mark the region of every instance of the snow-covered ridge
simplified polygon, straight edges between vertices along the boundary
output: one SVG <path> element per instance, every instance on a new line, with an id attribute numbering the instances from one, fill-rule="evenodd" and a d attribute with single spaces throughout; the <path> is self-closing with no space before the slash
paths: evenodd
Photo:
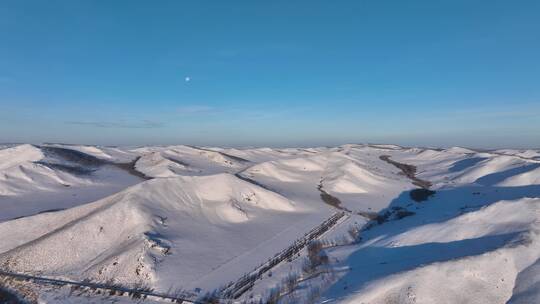
<path id="1" fill-rule="evenodd" d="M 191 265 L 184 271 L 178 268 L 177 278 L 185 277 L 198 278 L 189 269 L 201 261 L 201 254 L 205 255 L 205 245 L 211 244 L 227 248 L 215 262 L 207 261 L 210 265 L 232 258 L 231 254 L 244 246 L 233 241 L 261 229 L 272 230 L 280 227 L 265 227 L 281 222 L 270 218 L 294 211 L 294 203 L 276 194 L 227 174 L 204 177 L 179 177 L 151 180 L 140 184 L 100 201 L 67 210 L 0 223 L 0 237 L 4 240 L 0 247 L 0 263 L 4 269 L 27 273 L 70 276 L 82 279 L 88 277 L 103 279 L 113 278 L 126 283 L 142 280 L 157 281 L 162 274 L 155 259 L 163 259 L 162 263 L 174 265 L 178 263 Z M 237 224 L 252 228 L 245 232 L 232 227 Z M 254 238 L 250 241 L 243 240 L 246 244 L 262 241 Z M 202 234 L 198 238 L 195 233 Z"/>
<path id="2" fill-rule="evenodd" d="M 45 145 L 9 145 L 0 149 L 0 262 L 2 269 L 73 280 L 114 281 L 129 286 L 141 282 L 163 293 L 181 287 L 195 294 L 211 291 L 239 278 L 276 254 L 336 212 L 346 212 L 346 218 L 321 238 L 328 240 L 346 240 L 350 225 L 365 226 L 360 244 L 328 248 L 329 268 L 337 271 L 333 280 L 308 279 L 293 293 L 301 304 L 311 287 L 320 285 L 321 298 L 339 302 L 394 303 L 466 303 L 482 297 L 481 303 L 503 303 L 510 299 L 516 303 L 537 299 L 530 281 L 537 277 L 540 181 L 540 163 L 534 150 L 478 151 L 456 147 L 447 149 L 407 148 L 394 145 L 370 145 L 354 144 L 335 147 L 273 149 L 269 148 L 231 148 L 183 146 L 113 147 L 49 144 Z M 276 265 L 271 277 L 262 277 L 244 297 L 265 298 L 271 288 L 291 272 L 302 272 L 301 262 L 306 252 L 296 259 Z M 381 156 L 414 167 L 416 176 L 431 183 L 436 194 L 421 202 L 412 201 L 409 192 L 417 186 L 395 166 L 382 160 Z M 333 198 L 338 205 L 323 199 L 324 194 Z M 448 292 L 433 292 L 449 284 Z"/>
<path id="3" fill-rule="evenodd" d="M 140 182 L 142 179 L 119 167 L 114 162 L 103 160 L 92 155 L 64 147 L 28 145 L 24 144 L 0 150 L 0 205 L 3 209 L 0 213 L 0 221 L 50 210 L 61 209 L 93 201 L 117 192 L 130 185 Z"/>

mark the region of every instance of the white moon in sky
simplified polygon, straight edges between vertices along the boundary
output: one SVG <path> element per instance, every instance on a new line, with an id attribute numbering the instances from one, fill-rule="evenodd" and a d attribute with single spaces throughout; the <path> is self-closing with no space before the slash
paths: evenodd
<path id="1" fill-rule="evenodd" d="M 189 82 L 191 79 L 189 76 L 187 77 L 185 77 L 185 82 Z"/>

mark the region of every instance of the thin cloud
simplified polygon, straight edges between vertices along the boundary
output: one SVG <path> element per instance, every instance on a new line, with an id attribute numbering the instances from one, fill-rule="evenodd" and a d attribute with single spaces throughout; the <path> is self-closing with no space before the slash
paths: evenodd
<path id="1" fill-rule="evenodd" d="M 178 107 L 176 110 L 177 113 L 183 115 L 204 114 L 215 112 L 216 110 L 214 107 L 201 105 L 192 105 L 190 106 L 186 106 Z"/>
<path id="2" fill-rule="evenodd" d="M 148 120 L 144 120 L 139 122 L 125 122 L 121 121 L 117 122 L 97 121 L 69 121 L 65 122 L 66 124 L 91 126 L 101 128 L 138 128 L 145 129 L 158 128 L 163 127 L 163 123 Z"/>

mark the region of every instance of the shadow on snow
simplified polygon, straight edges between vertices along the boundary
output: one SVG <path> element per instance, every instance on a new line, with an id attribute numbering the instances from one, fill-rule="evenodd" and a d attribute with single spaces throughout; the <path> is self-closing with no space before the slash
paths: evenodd
<path id="1" fill-rule="evenodd" d="M 477 255 L 494 250 L 503 246 L 509 241 L 517 236 L 520 232 L 511 233 L 499 235 L 488 235 L 472 239 L 466 239 L 443 243 L 427 243 L 410 246 L 392 247 L 383 247 L 371 246 L 361 247 L 349 256 L 346 262 L 352 269 L 334 285 L 330 289 L 327 293 L 328 299 L 346 295 L 352 290 L 357 292 L 368 283 L 386 276 L 416 268 L 428 264 Z M 419 203 L 414 202 L 410 197 L 410 191 L 404 191 L 390 203 L 389 207 L 381 211 L 380 214 L 398 208 L 404 208 L 417 214 L 398 220 L 394 220 L 378 225 L 374 225 L 371 229 L 363 231 L 362 236 L 364 240 L 387 239 L 406 232 L 420 226 L 448 221 L 464 213 L 475 211 L 481 208 L 502 200 L 513 200 L 529 197 L 540 197 L 540 185 L 534 185 L 514 187 L 500 187 L 476 185 L 464 187 L 441 189 L 427 201 Z"/>

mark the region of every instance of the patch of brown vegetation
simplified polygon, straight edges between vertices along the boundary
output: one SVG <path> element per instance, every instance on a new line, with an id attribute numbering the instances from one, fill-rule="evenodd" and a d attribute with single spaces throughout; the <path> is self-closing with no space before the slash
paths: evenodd
<path id="1" fill-rule="evenodd" d="M 407 164 L 397 162 L 391 159 L 389 155 L 381 155 L 379 158 L 384 161 L 393 165 L 402 171 L 402 173 L 410 179 L 414 185 L 418 186 L 424 189 L 428 189 L 430 188 L 432 184 L 428 181 L 417 178 L 416 175 L 417 168 L 415 166 Z"/>

